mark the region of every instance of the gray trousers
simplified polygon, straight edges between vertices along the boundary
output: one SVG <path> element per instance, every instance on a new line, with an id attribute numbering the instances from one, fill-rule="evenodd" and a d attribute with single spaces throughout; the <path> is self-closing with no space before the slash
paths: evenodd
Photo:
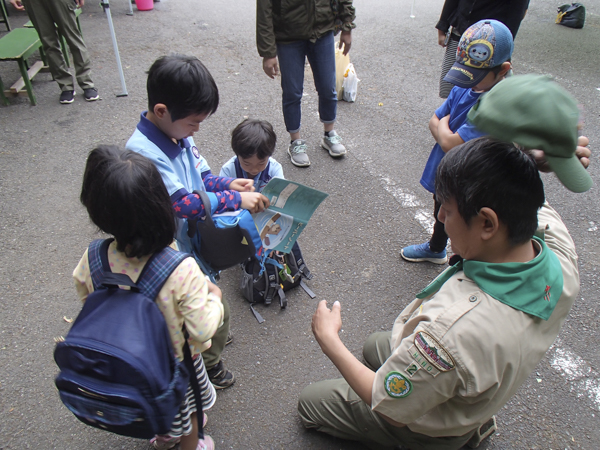
<path id="1" fill-rule="evenodd" d="M 87 49 L 76 23 L 76 17 L 74 11 L 76 6 L 74 0 L 21 0 L 40 38 L 44 50 L 46 54 L 51 74 L 60 87 L 61 91 L 74 90 L 73 79 L 69 72 L 61 50 L 58 32 L 64 37 L 70 49 L 73 59 L 77 81 L 82 89 L 93 88 L 94 84 L 91 78 L 91 65 Z"/>
<path id="2" fill-rule="evenodd" d="M 472 436 L 473 432 L 457 437 L 431 437 L 413 432 L 407 427 L 395 427 L 384 420 L 367 405 L 350 387 L 344 379 L 320 381 L 308 386 L 301 392 L 298 407 L 299 413 L 304 426 L 344 439 L 359 441 L 373 449 L 392 449 L 401 446 L 416 450 L 449 450 L 460 449 Z M 378 369 L 391 354 L 390 340 L 392 332 L 379 332 L 371 335 L 364 344 L 363 353 L 367 366 L 374 370 Z"/>
<path id="3" fill-rule="evenodd" d="M 456 55 L 459 41 L 454 39 L 450 39 L 446 48 L 442 65 L 439 87 L 439 94 L 440 98 L 448 98 L 450 92 L 455 85 L 444 80 L 443 79 L 449 71 L 452 66 L 456 61 Z"/>

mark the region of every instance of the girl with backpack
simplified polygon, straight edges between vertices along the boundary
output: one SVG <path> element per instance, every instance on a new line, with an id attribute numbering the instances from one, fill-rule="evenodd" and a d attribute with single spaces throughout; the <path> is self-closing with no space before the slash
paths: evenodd
<path id="1" fill-rule="evenodd" d="M 140 154 L 130 151 L 125 151 L 113 146 L 99 146 L 90 153 L 85 170 L 80 200 L 87 210 L 91 220 L 101 231 L 114 237 L 108 248 L 108 261 L 112 272 L 126 274 L 136 283 L 151 256 L 163 250 L 172 243 L 176 225 L 172 206 L 161 176 L 152 162 Z M 208 379 L 201 353 L 211 347 L 211 338 L 223 320 L 223 309 L 220 289 L 203 274 L 191 255 L 178 265 L 165 282 L 155 300 L 167 324 L 174 354 L 178 360 L 183 360 L 184 347 L 187 335 L 203 403 L 201 411 L 211 408 L 216 398 L 215 390 Z M 214 450 L 214 441 L 206 434 L 202 440 L 198 438 L 198 421 L 196 404 L 192 388 L 188 385 L 187 391 L 168 435 L 156 435 L 150 442 L 155 449 L 170 449 L 179 444 L 181 450 Z M 73 273 L 78 294 L 84 302 L 94 289 L 87 249 Z M 207 419 L 203 413 L 203 424 Z"/>

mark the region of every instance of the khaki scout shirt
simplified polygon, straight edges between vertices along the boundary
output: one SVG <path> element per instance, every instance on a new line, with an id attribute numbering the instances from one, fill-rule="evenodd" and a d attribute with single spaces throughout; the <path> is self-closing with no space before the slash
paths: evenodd
<path id="1" fill-rule="evenodd" d="M 482 425 L 508 401 L 535 368 L 555 339 L 579 291 L 579 278 L 574 244 L 559 215 L 545 203 L 538 215 L 538 232 L 542 232 L 546 244 L 558 257 L 564 277 L 562 294 L 548 321 L 523 312 L 494 299 L 485 293 L 461 271 L 453 275 L 435 294 L 423 299 L 417 299 L 407 306 L 397 319 L 392 330 L 391 344 L 392 354 L 377 372 L 372 390 L 372 409 L 398 422 L 406 424 L 411 431 L 435 437 L 463 435 Z"/>

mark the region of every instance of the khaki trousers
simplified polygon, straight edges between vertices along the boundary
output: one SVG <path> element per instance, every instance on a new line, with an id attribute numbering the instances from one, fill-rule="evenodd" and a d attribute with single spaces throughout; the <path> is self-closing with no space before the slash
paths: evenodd
<path id="1" fill-rule="evenodd" d="M 202 353 L 203 360 L 206 368 L 208 370 L 212 368 L 221 361 L 221 354 L 225 346 L 230 327 L 230 309 L 227 301 L 222 297 L 222 302 L 224 310 L 223 325 L 220 326 L 212 337 L 212 344 L 209 349 Z"/>
<path id="2" fill-rule="evenodd" d="M 301 392 L 298 407 L 299 413 L 304 426 L 344 439 L 359 441 L 373 449 L 392 449 L 401 446 L 416 450 L 449 450 L 460 449 L 472 436 L 473 432 L 457 437 L 431 437 L 413 432 L 407 427 L 395 427 L 384 420 L 367 405 L 350 387 L 344 379 L 320 381 L 308 386 Z M 391 354 L 390 340 L 392 332 L 379 332 L 371 335 L 364 345 L 363 354 L 368 366 L 376 371 Z"/>
<path id="3" fill-rule="evenodd" d="M 64 37 L 70 49 L 73 59 L 77 81 L 82 89 L 93 88 L 94 84 L 91 78 L 91 65 L 87 49 L 76 23 L 76 17 L 74 11 L 76 6 L 74 0 L 21 0 L 40 38 L 44 50 L 46 54 L 51 74 L 60 87 L 61 91 L 74 90 L 72 76 L 69 72 L 61 50 L 58 32 Z"/>

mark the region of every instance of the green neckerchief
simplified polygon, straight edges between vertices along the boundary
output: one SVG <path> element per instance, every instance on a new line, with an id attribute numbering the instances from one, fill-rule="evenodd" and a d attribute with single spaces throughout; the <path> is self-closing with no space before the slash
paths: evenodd
<path id="1" fill-rule="evenodd" d="M 467 260 L 461 261 L 447 269 L 415 297 L 422 299 L 436 293 L 450 277 L 462 269 L 467 277 L 474 281 L 480 289 L 497 300 L 516 309 L 548 321 L 562 293 L 563 285 L 563 278 L 562 269 L 558 258 L 546 245 L 544 241 L 534 236 L 533 238 L 539 245 L 541 250 L 533 260 L 525 263 L 490 263 Z"/>

